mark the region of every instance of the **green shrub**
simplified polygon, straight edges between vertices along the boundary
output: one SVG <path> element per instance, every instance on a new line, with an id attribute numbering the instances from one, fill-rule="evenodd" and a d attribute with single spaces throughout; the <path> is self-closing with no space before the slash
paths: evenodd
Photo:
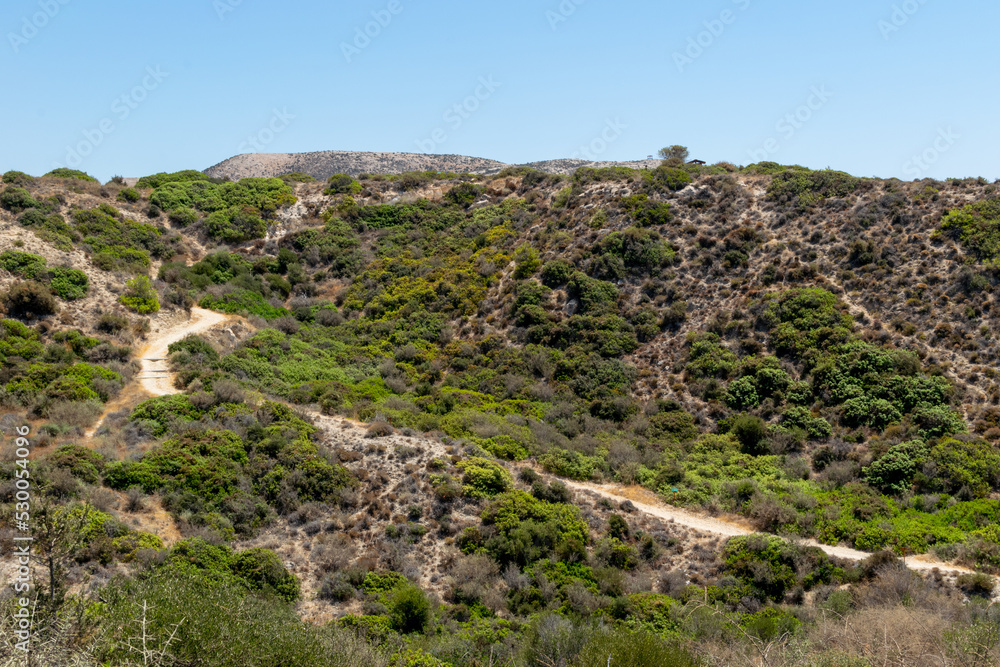
<path id="1" fill-rule="evenodd" d="M 802 625 L 801 621 L 787 611 L 770 607 L 757 612 L 745 615 L 740 621 L 740 625 L 751 635 L 764 642 L 771 642 L 785 636 L 793 635 Z"/>
<path id="2" fill-rule="evenodd" d="M 289 316 L 290 312 L 286 308 L 273 306 L 260 294 L 243 289 L 238 289 L 218 297 L 211 295 L 204 296 L 199 303 L 200 307 L 226 313 L 249 315 L 256 315 L 268 320 Z"/>
<path id="3" fill-rule="evenodd" d="M 150 176 L 143 177 L 138 180 L 136 187 L 141 188 L 150 188 L 157 189 L 168 183 L 183 183 L 197 181 L 208 181 L 212 180 L 202 172 L 194 170 L 184 170 L 172 173 L 167 173 L 163 172 Z"/>
<path id="4" fill-rule="evenodd" d="M 579 452 L 566 450 L 559 448 L 553 448 L 538 458 L 539 464 L 548 472 L 561 476 L 579 480 L 588 480 L 592 478 L 598 467 L 600 460 L 596 457 L 587 456 Z"/>
<path id="5" fill-rule="evenodd" d="M 762 598 L 780 602 L 787 592 L 798 585 L 808 589 L 816 585 L 830 583 L 837 572 L 824 552 L 816 547 L 800 547 L 775 536 L 763 535 L 750 535 L 731 538 L 726 544 L 723 551 L 726 572 L 740 579 L 751 587 Z"/>
<path id="6" fill-rule="evenodd" d="M 1000 488 L 1000 452 L 991 444 L 982 441 L 946 438 L 931 448 L 929 458 L 934 464 L 934 473 L 927 483 L 931 489 L 954 494 L 964 489 L 974 497 L 981 498 Z"/>
<path id="7" fill-rule="evenodd" d="M 575 267 L 569 262 L 565 260 L 558 259 L 546 263 L 542 268 L 541 273 L 541 278 L 544 285 L 552 288 L 556 288 L 566 284 L 572 277 L 575 271 Z"/>
<path id="8" fill-rule="evenodd" d="M 463 479 L 465 494 L 470 497 L 477 498 L 486 498 L 495 496 L 508 490 L 512 484 L 512 478 L 505 468 L 498 464 L 480 457 L 474 457 L 458 462 L 457 466 L 463 470 L 464 475 Z"/>
<path id="9" fill-rule="evenodd" d="M 943 217 L 939 232 L 958 241 L 979 260 L 997 266 L 997 260 L 1000 256 L 1000 198 L 993 197 L 969 204 L 960 209 L 951 211 Z"/>
<path id="10" fill-rule="evenodd" d="M 44 175 L 48 177 L 52 177 L 72 179 L 85 181 L 87 182 L 100 183 L 97 179 L 82 171 L 66 168 L 57 168 Z"/>
<path id="11" fill-rule="evenodd" d="M 0 206 L 16 214 L 34 207 L 38 206 L 38 202 L 32 198 L 29 192 L 23 188 L 12 186 L 8 186 L 0 195 Z"/>
<path id="12" fill-rule="evenodd" d="M 357 194 L 361 193 L 363 188 L 359 182 L 349 175 L 345 174 L 335 174 L 327 180 L 328 185 L 323 194 L 330 196 L 341 194 Z"/>
<path id="13" fill-rule="evenodd" d="M 230 209 L 212 213 L 206 218 L 205 227 L 211 237 L 227 243 L 239 243 L 265 237 L 268 227 L 267 223 L 250 209 Z"/>
<path id="14" fill-rule="evenodd" d="M 50 286 L 57 296 L 65 300 L 74 300 L 86 298 L 89 288 L 89 278 L 83 271 L 65 267 L 54 267 L 49 270 L 50 280 Z"/>
<path id="15" fill-rule="evenodd" d="M 317 179 L 307 173 L 301 172 L 291 172 L 289 173 L 280 175 L 279 178 L 287 183 L 311 183 L 316 182 Z"/>
<path id="16" fill-rule="evenodd" d="M 50 290 L 43 284 L 29 281 L 14 284 L 1 298 L 8 314 L 21 318 L 30 318 L 42 317 L 54 314 L 59 309 L 56 301 Z"/>
<path id="17" fill-rule="evenodd" d="M 675 217 L 670 204 L 665 202 L 655 202 L 645 194 L 628 195 L 622 198 L 622 204 L 627 213 L 631 216 L 639 227 L 660 226 L 669 224 Z"/>
<path id="18" fill-rule="evenodd" d="M 80 445 L 66 444 L 59 447 L 46 459 L 51 465 L 68 470 L 73 476 L 89 484 L 95 484 L 99 482 L 101 473 L 105 465 L 104 457 L 98 453 Z"/>
<path id="19" fill-rule="evenodd" d="M 483 192 L 483 188 L 472 183 L 463 182 L 450 189 L 445 195 L 445 200 L 462 207 L 467 208 L 477 201 Z"/>
<path id="20" fill-rule="evenodd" d="M 767 190 L 767 198 L 783 204 L 797 202 L 800 207 L 810 206 L 827 197 L 845 197 L 859 188 L 864 181 L 843 172 L 828 170 L 815 171 L 807 170 L 786 170 L 775 174 Z"/>
<path id="21" fill-rule="evenodd" d="M 703 663 L 693 654 L 675 640 L 671 641 L 661 636 L 641 630 L 628 629 L 624 627 L 614 627 L 589 633 L 587 642 L 571 664 L 575 667 L 606 667 L 610 665 L 617 667 L 697 667 Z"/>
<path id="22" fill-rule="evenodd" d="M 35 179 L 26 173 L 14 170 L 3 173 L 2 182 L 8 184 L 16 185 L 21 187 L 31 185 L 35 182 Z"/>
<path id="23" fill-rule="evenodd" d="M 0 253 L 0 267 L 18 277 L 30 280 L 47 280 L 47 271 L 46 260 L 41 256 L 19 251 L 7 250 Z"/>
<path id="24" fill-rule="evenodd" d="M 516 251 L 515 256 L 516 267 L 514 274 L 515 279 L 520 280 L 528 278 L 534 275 L 538 270 L 541 264 L 537 250 L 529 246 L 522 246 Z"/>
<path id="25" fill-rule="evenodd" d="M 232 558 L 230 565 L 230 569 L 232 573 L 246 582 L 252 590 L 259 590 L 272 592 L 288 602 L 293 602 L 299 598 L 300 590 L 298 579 L 287 570 L 277 554 L 269 549 L 253 548 L 236 553 Z"/>
<path id="26" fill-rule="evenodd" d="M 503 494 L 494 499 L 482 514 L 482 521 L 486 525 L 495 527 L 497 534 L 484 542 L 474 529 L 459 540 L 460 547 L 468 553 L 483 549 L 501 564 L 513 563 L 524 566 L 555 553 L 562 560 L 577 561 L 584 556 L 589 534 L 586 522 L 581 519 L 577 508 L 567 504 L 540 501 L 527 493 L 515 490 Z"/>
<path id="27" fill-rule="evenodd" d="M 685 170 L 671 167 L 666 165 L 662 165 L 647 173 L 645 177 L 649 186 L 655 190 L 677 191 L 682 189 L 692 182 L 691 176 Z"/>
<path id="28" fill-rule="evenodd" d="M 116 198 L 117 201 L 129 203 L 135 203 L 141 200 L 141 194 L 135 189 L 130 187 L 122 189 L 117 195 Z"/>
<path id="29" fill-rule="evenodd" d="M 200 219 L 199 213 L 192 208 L 186 207 L 179 207 L 169 211 L 168 218 L 171 223 L 179 227 L 183 228 L 195 223 Z"/>
<path id="30" fill-rule="evenodd" d="M 765 454 L 767 450 L 767 427 L 760 417 L 743 414 L 736 417 L 731 424 L 731 432 L 740 443 L 742 451 L 748 454 L 755 455 Z"/>
<path id="31" fill-rule="evenodd" d="M 127 281 L 125 290 L 118 300 L 123 306 L 140 314 L 148 314 L 157 312 L 160 308 L 158 296 L 151 282 L 147 276 L 138 276 L 131 280 Z"/>
<path id="32" fill-rule="evenodd" d="M 219 667 L 272 667 L 276 665 L 294 665 L 298 667 L 328 667 L 332 665 L 369 665 L 380 667 L 386 663 L 380 652 L 349 631 L 336 628 L 318 628 L 304 623 L 297 617 L 294 607 L 277 598 L 260 596 L 248 591 L 236 580 L 214 580 L 197 571 L 167 567 L 157 569 L 143 577 L 116 580 L 100 593 L 105 601 L 93 617 L 99 628 L 94 656 L 101 664 L 133 664 L 136 659 L 135 647 L 145 643 L 150 649 L 164 652 L 160 664 L 193 665 L 205 662 L 208 655 L 212 665 Z"/>
<path id="33" fill-rule="evenodd" d="M 422 632 L 429 622 L 431 613 L 431 603 L 427 596 L 419 587 L 412 585 L 405 585 L 395 589 L 388 598 L 389 615 L 393 629 L 403 634 Z"/>

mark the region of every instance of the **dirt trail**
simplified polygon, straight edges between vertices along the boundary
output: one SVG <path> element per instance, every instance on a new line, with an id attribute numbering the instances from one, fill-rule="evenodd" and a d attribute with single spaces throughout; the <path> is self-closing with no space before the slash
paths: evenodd
<path id="1" fill-rule="evenodd" d="M 140 358 L 141 369 L 137 377 L 142 387 L 154 396 L 182 393 L 173 386 L 167 362 L 169 345 L 179 341 L 189 335 L 202 333 L 230 320 L 232 316 L 199 308 L 192 308 L 190 318 L 157 333 L 142 351 Z"/>
<path id="2" fill-rule="evenodd" d="M 140 352 L 140 370 L 136 377 L 138 384 L 137 388 L 141 393 L 156 396 L 181 393 L 173 385 L 173 377 L 169 370 L 167 361 L 169 345 L 181 340 L 189 335 L 203 333 L 215 327 L 236 319 L 236 316 L 219 313 L 195 307 L 191 311 L 188 319 L 167 325 L 151 335 L 147 344 Z M 120 401 L 113 401 L 108 405 L 100 419 L 84 434 L 87 439 L 91 439 L 103 423 L 107 415 L 116 410 L 121 408 Z M 122 391 L 122 401 L 133 396 L 132 391 Z"/>
<path id="3" fill-rule="evenodd" d="M 752 534 L 759 532 L 746 523 L 738 520 L 729 520 L 711 517 L 674 507 L 662 502 L 656 495 L 642 487 L 585 483 L 561 479 L 566 486 L 577 491 L 588 491 L 617 502 L 629 500 L 638 511 L 700 531 L 728 537 Z M 936 560 L 926 554 L 906 558 L 905 563 L 910 569 L 920 571 L 929 571 L 937 569 L 944 573 L 954 575 L 975 573 L 973 570 Z M 869 557 L 870 553 L 855 550 L 851 548 L 821 544 L 812 540 L 801 540 L 802 544 L 819 548 L 829 555 L 848 560 L 859 561 Z"/>

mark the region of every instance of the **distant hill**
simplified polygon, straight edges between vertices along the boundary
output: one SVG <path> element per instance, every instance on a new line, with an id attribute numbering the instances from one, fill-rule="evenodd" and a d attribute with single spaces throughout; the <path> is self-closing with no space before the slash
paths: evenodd
<path id="1" fill-rule="evenodd" d="M 334 174 L 345 173 L 354 176 L 365 173 L 376 174 L 396 174 L 406 171 L 435 171 L 465 173 L 495 174 L 512 165 L 494 160 L 458 155 L 435 155 L 383 152 L 319 151 L 306 153 L 252 153 L 237 155 L 205 170 L 209 176 L 237 180 L 249 177 L 273 177 L 292 172 L 302 172 L 324 181 Z M 625 166 L 635 168 L 646 168 L 658 166 L 660 161 L 655 159 L 631 162 L 593 162 L 577 159 L 557 159 L 526 164 L 542 171 L 561 174 L 570 174 L 582 167 Z"/>

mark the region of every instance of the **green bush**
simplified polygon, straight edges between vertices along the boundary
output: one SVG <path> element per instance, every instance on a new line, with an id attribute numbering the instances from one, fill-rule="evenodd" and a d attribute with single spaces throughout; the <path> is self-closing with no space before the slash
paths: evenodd
<path id="1" fill-rule="evenodd" d="M 1 298 L 8 314 L 21 318 L 30 318 L 42 317 L 54 314 L 59 309 L 54 297 L 49 289 L 41 283 L 29 281 L 14 284 Z"/>
<path id="2" fill-rule="evenodd" d="M 283 174 L 278 177 L 279 178 L 287 183 L 311 183 L 316 182 L 317 179 L 307 173 L 301 172 L 292 172 Z"/>
<path id="3" fill-rule="evenodd" d="M 233 574 L 248 583 L 251 590 L 261 590 L 267 592 L 272 592 L 281 598 L 292 603 L 300 597 L 300 586 L 297 578 L 287 570 L 277 554 L 269 549 L 257 548 L 251 548 L 234 554 L 230 564 L 230 569 Z"/>
<path id="4" fill-rule="evenodd" d="M 202 172 L 194 170 L 184 170 L 179 172 L 169 173 L 162 172 L 151 176 L 142 177 L 138 181 L 136 187 L 141 188 L 150 188 L 157 189 L 168 183 L 181 183 L 197 181 L 210 181 L 211 179 Z"/>
<path id="5" fill-rule="evenodd" d="M 97 179 L 82 171 L 66 168 L 57 168 L 44 175 L 48 177 L 52 177 L 72 179 L 85 181 L 87 182 L 100 183 Z"/>
<path id="6" fill-rule="evenodd" d="M 592 633 L 581 651 L 571 663 L 573 667 L 606 667 L 610 665 L 617 667 L 697 667 L 703 663 L 693 654 L 674 640 L 669 640 L 661 636 L 641 630 L 628 629 L 624 627 L 614 627 L 596 631 Z"/>
<path id="7" fill-rule="evenodd" d="M 118 201 L 128 203 L 135 203 L 141 200 L 141 195 L 136 189 L 128 187 L 123 189 L 117 194 L 116 199 Z"/>
<path id="8" fill-rule="evenodd" d="M 211 237 L 227 243 L 239 243 L 265 237 L 269 225 L 251 209 L 226 209 L 228 210 L 212 212 L 206 219 L 205 228 Z"/>
<path id="9" fill-rule="evenodd" d="M 767 427 L 760 417 L 743 414 L 736 417 L 731 424 L 731 432 L 739 442 L 743 452 L 753 455 L 760 455 L 767 452 Z"/>
<path id="10" fill-rule="evenodd" d="M 0 195 L 0 206 L 16 214 L 34 207 L 38 206 L 38 202 L 32 198 L 29 192 L 23 188 L 12 186 L 8 186 Z"/>
<path id="11" fill-rule="evenodd" d="M 543 284 L 549 287 L 554 288 L 567 284 L 572 277 L 575 271 L 575 267 L 569 262 L 565 260 L 553 260 L 545 264 L 542 268 L 541 273 L 541 277 Z"/>
<path id="12" fill-rule="evenodd" d="M 65 267 L 54 267 L 49 270 L 50 280 L 50 286 L 57 296 L 65 300 L 74 300 L 86 298 L 89 288 L 89 278 L 83 271 Z"/>
<path id="13" fill-rule="evenodd" d="M 286 308 L 273 306 L 261 294 L 242 289 L 238 289 L 218 297 L 211 295 L 204 296 L 199 303 L 200 307 L 221 312 L 248 315 L 256 315 L 265 319 L 270 320 L 288 316 L 291 314 Z"/>
<path id="14" fill-rule="evenodd" d="M 26 186 L 34 184 L 35 179 L 26 173 L 14 170 L 11 170 L 4 173 L 2 177 L 2 182 L 8 184 L 19 186 Z"/>
<path id="15" fill-rule="evenodd" d="M 842 172 L 830 170 L 813 171 L 809 170 L 786 170 L 775 174 L 767 190 L 767 197 L 782 204 L 797 203 L 800 208 L 810 206 L 827 197 L 845 197 L 859 188 L 864 180 Z"/>
<path id="16" fill-rule="evenodd" d="M 473 457 L 458 462 L 457 466 L 465 473 L 463 479 L 465 494 L 470 497 L 477 498 L 487 498 L 495 496 L 508 490 L 512 484 L 512 478 L 505 468 L 498 464 L 480 457 Z"/>
<path id="17" fill-rule="evenodd" d="M 969 204 L 960 209 L 951 211 L 943 217 L 939 232 L 958 241 L 979 260 L 998 267 L 997 261 L 1000 257 L 1000 198 L 993 197 Z"/>
<path id="18" fill-rule="evenodd" d="M 682 189 L 692 182 L 691 176 L 685 170 L 663 165 L 647 173 L 646 178 L 650 187 L 656 190 L 677 191 Z"/>
<path id="19" fill-rule="evenodd" d="M 431 603 L 427 596 L 419 587 L 412 585 L 405 585 L 395 589 L 388 598 L 389 615 L 393 629 L 403 634 L 422 632 L 429 622 L 431 614 Z"/>
<path id="20" fill-rule="evenodd" d="M 46 280 L 47 276 L 46 260 L 41 256 L 19 251 L 7 250 L 0 253 L 0 267 L 18 277 L 30 280 Z"/>
<path id="21" fill-rule="evenodd" d="M 477 201 L 483 191 L 482 187 L 469 182 L 463 182 L 450 189 L 445 195 L 445 200 L 462 207 L 467 208 Z"/>
<path id="22" fill-rule="evenodd" d="M 807 590 L 819 584 L 829 584 L 838 573 L 825 553 L 817 547 L 800 547 L 775 536 L 763 535 L 750 535 L 731 538 L 726 544 L 723 551 L 726 572 L 746 583 L 762 599 L 782 601 L 786 593 L 798 585 Z"/>
<path id="23" fill-rule="evenodd" d="M 280 599 L 256 595 L 234 580 L 214 580 L 197 571 L 166 567 L 139 578 L 115 580 L 100 593 L 105 601 L 93 617 L 99 628 L 94 657 L 103 664 L 133 664 L 136 657 L 135 647 L 145 643 L 150 649 L 164 652 L 162 664 L 193 665 L 205 662 L 208 655 L 212 665 L 220 667 L 272 667 L 276 665 L 295 665 L 299 667 L 328 667 L 332 665 L 367 665 L 382 667 L 386 662 L 377 649 L 371 648 L 349 631 L 332 628 L 319 628 L 303 623 L 297 616 L 293 607 Z"/>
<path id="24" fill-rule="evenodd" d="M 179 227 L 183 228 L 195 223 L 200 219 L 199 213 L 192 208 L 186 207 L 179 207 L 169 211 L 168 218 L 171 223 Z"/>
<path id="25" fill-rule="evenodd" d="M 541 264 L 537 250 L 529 246 L 522 246 L 516 251 L 515 256 L 516 267 L 514 274 L 514 278 L 518 280 L 522 280 L 533 276 L 538 270 Z"/>
<path id="26" fill-rule="evenodd" d="M 147 276 L 138 276 L 131 280 L 127 281 L 125 290 L 118 300 L 123 306 L 140 314 L 148 314 L 157 312 L 160 308 L 158 296 L 151 282 Z"/>
<path id="27" fill-rule="evenodd" d="M 328 185 L 323 194 L 330 196 L 341 194 L 360 194 L 363 188 L 359 182 L 348 174 L 335 174 L 328 179 Z"/>

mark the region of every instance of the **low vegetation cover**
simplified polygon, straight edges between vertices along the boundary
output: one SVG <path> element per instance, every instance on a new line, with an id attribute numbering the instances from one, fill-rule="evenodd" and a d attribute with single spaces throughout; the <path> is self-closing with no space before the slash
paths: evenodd
<path id="1" fill-rule="evenodd" d="M 189 225 L 192 218 L 203 213 L 205 230 L 212 239 L 228 243 L 238 243 L 264 237 L 277 210 L 295 203 L 291 185 L 279 178 L 247 178 L 237 182 L 216 182 L 199 171 L 184 171 L 171 174 L 161 174 L 140 179 L 136 187 L 154 188 L 149 197 L 150 207 L 167 213 L 173 221 L 181 226 Z"/>
<path id="2" fill-rule="evenodd" d="M 0 331 L 1 404 L 39 421 L 45 449 L 29 467 L 66 538 L 53 546 L 53 573 L 103 567 L 99 603 L 56 578 L 43 586 L 42 625 L 53 647 L 85 647 L 94 664 L 129 664 L 143 639 L 170 664 L 195 664 L 208 649 L 215 664 L 531 665 L 902 664 L 991 664 L 1000 645 L 990 574 L 1000 572 L 1000 403 L 994 323 L 993 185 L 973 181 L 902 183 L 765 163 L 745 167 L 688 165 L 672 146 L 659 169 L 582 169 L 566 178 L 519 167 L 488 179 L 418 172 L 383 178 L 337 175 L 320 184 L 296 174 L 226 184 L 194 171 L 153 175 L 107 196 L 127 208 L 145 199 L 178 233 L 102 202 L 67 210 L 26 175 L 5 174 L 0 207 L 49 244 L 85 248 L 95 266 L 126 273 L 118 301 L 135 315 L 104 312 L 86 332 L 56 322 L 59 299 L 87 298 L 87 282 L 31 252 L 4 250 L 0 268 L 12 275 Z M 191 335 L 168 347 L 178 394 L 152 398 L 110 415 L 93 448 L 82 433 L 136 371 L 122 340 L 142 315 L 191 305 L 244 316 L 254 331 L 243 339 Z M 589 499 L 556 478 L 635 485 L 692 510 L 740 515 L 760 533 L 720 540 L 654 521 L 630 504 Z M 927 552 L 980 571 L 953 581 L 906 571 L 897 556 Z M 114 504 L 131 518 L 154 506 L 180 533 L 168 542 L 116 518 Z M 265 239 L 269 224 L 299 196 L 307 213 L 279 238 Z M 872 552 L 864 562 L 841 561 L 799 538 Z M 13 503 L 15 468 L 0 462 L 0 503 Z M 175 262 L 186 234 L 210 244 L 206 254 Z M 326 418 L 345 417 L 365 424 L 356 441 Z"/>

